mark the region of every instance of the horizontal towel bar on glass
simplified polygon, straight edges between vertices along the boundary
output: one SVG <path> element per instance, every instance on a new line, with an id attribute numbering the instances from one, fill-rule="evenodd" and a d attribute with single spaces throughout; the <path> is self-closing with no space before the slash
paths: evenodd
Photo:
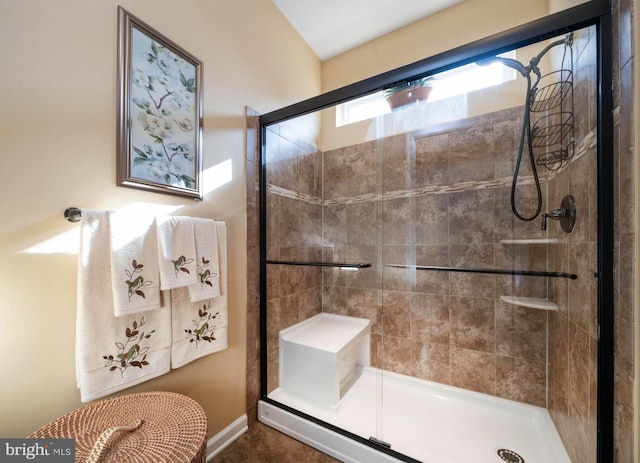
<path id="1" fill-rule="evenodd" d="M 519 270 L 486 269 L 478 268 L 460 268 L 448 267 L 428 266 L 393 264 L 387 264 L 387 266 L 397 268 L 403 268 L 421 270 L 452 272 L 474 273 L 487 274 L 513 275 L 534 276 L 538 276 L 559 278 L 578 279 L 577 275 L 568 273 L 560 272 L 535 271 Z"/>
<path id="2" fill-rule="evenodd" d="M 352 263 L 330 262 L 309 262 L 289 261 L 267 260 L 267 264 L 287 265 L 308 266 L 330 267 L 339 268 L 368 268 L 373 265 L 370 263 Z"/>

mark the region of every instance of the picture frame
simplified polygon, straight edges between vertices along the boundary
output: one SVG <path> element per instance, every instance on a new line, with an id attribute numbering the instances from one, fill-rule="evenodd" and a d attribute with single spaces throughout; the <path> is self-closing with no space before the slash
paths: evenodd
<path id="1" fill-rule="evenodd" d="M 202 62 L 194 56 L 154 29 L 119 6 L 118 11 L 118 84 L 117 161 L 118 185 L 202 200 Z"/>

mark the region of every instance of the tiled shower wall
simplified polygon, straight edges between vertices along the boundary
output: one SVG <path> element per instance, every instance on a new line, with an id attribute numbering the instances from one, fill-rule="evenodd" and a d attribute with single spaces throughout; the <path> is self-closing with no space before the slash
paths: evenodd
<path id="1" fill-rule="evenodd" d="M 614 309 L 615 321 L 615 431 L 615 463 L 624 463 L 637 461 L 639 453 L 634 447 L 634 418 L 637 422 L 638 409 L 634 410 L 634 364 L 639 360 L 634 357 L 635 335 L 637 331 L 636 309 L 638 305 L 634 288 L 637 284 L 636 267 L 636 250 L 637 230 L 635 197 L 637 185 L 637 150 L 634 129 L 634 105 L 637 99 L 634 78 L 637 72 L 635 64 L 634 37 L 637 32 L 634 19 L 636 1 L 628 0 L 613 0 L 613 10 L 614 38 L 613 69 L 615 121 L 614 137 L 615 183 L 614 209 L 615 219 L 614 239 L 615 243 L 614 277 L 615 293 Z"/>
<path id="2" fill-rule="evenodd" d="M 323 311 L 368 318 L 372 321 L 372 364 L 387 370 L 546 407 L 547 312 L 514 306 L 500 301 L 500 295 L 547 297 L 545 278 L 503 276 L 416 270 L 412 266 L 425 266 L 546 270 L 546 244 L 533 247 L 502 243 L 506 238 L 541 238 L 540 223 L 515 222 L 510 209 L 510 185 L 522 121 L 522 108 L 478 117 L 431 129 L 427 132 L 400 135 L 324 153 L 324 260 L 373 263 L 372 268 L 355 271 L 325 270 L 323 285 Z M 529 204 L 531 188 L 524 186 L 519 201 L 522 208 Z M 405 265 L 409 268 L 396 268 L 389 265 Z"/>
<path id="3" fill-rule="evenodd" d="M 595 31 L 574 33 L 574 124 L 577 143 L 574 157 L 568 165 L 550 177 L 548 184 L 549 194 L 549 209 L 559 208 L 564 195 L 570 194 L 575 198 L 577 213 L 576 225 L 571 234 L 564 233 L 558 223 L 549 223 L 549 237 L 558 239 L 558 244 L 551 246 L 550 265 L 559 271 L 567 271 L 579 275 L 577 280 L 552 279 L 549 286 L 550 297 L 560 309 L 549 314 L 549 356 L 548 366 L 549 410 L 572 461 L 596 462 L 597 348 L 597 254 L 597 160 L 596 138 L 597 114 L 595 106 L 597 85 Z"/>
<path id="4" fill-rule="evenodd" d="M 322 154 L 313 145 L 302 140 L 289 130 L 280 125 L 267 130 L 266 153 L 268 162 L 267 221 L 267 259 L 278 261 L 309 262 L 322 261 L 321 236 L 322 232 L 321 167 Z M 321 271 L 319 267 L 269 264 L 267 270 L 267 306 L 268 316 L 267 325 L 268 387 L 269 393 L 278 386 L 278 337 L 280 331 L 321 312 Z"/>

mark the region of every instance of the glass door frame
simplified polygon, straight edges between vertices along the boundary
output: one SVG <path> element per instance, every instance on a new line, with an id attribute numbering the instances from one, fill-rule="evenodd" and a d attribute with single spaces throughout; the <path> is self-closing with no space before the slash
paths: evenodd
<path id="1" fill-rule="evenodd" d="M 610 0 L 591 0 L 583 4 L 486 38 L 416 62 L 379 75 L 265 114 L 259 117 L 260 129 L 260 227 L 260 332 L 261 400 L 406 462 L 418 461 L 282 404 L 267 397 L 267 283 L 266 279 L 267 259 L 266 226 L 266 165 L 265 152 L 267 127 L 272 125 L 378 91 L 393 84 L 434 74 L 504 52 L 589 26 L 596 26 L 598 50 L 598 132 L 597 155 L 598 175 L 597 184 L 598 272 L 598 328 L 599 334 L 597 352 L 597 463 L 612 462 L 614 451 L 614 221 L 613 94 L 612 86 L 613 72 L 613 28 Z"/>

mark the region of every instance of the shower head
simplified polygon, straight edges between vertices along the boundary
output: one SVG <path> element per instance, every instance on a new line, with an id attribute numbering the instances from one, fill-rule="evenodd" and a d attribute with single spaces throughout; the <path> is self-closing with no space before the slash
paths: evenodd
<path id="1" fill-rule="evenodd" d="M 528 76 L 528 71 L 526 67 L 521 63 L 514 59 L 495 56 L 476 61 L 476 64 L 480 66 L 487 66 L 497 62 L 502 64 L 517 71 L 524 77 Z"/>

